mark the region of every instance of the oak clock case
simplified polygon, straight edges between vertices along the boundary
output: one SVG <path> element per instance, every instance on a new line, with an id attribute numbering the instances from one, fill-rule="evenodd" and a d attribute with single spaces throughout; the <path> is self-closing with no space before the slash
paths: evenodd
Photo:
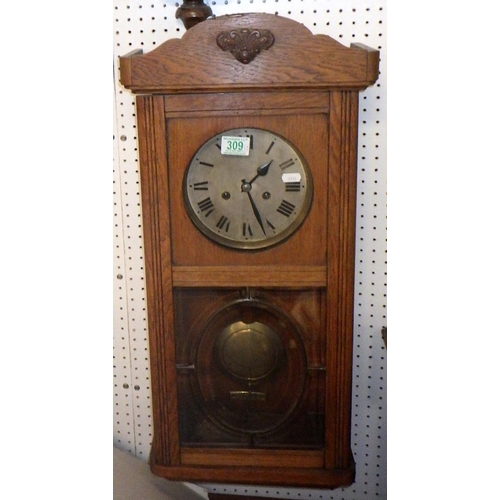
<path id="1" fill-rule="evenodd" d="M 327 36 L 315 36 L 299 22 L 267 14 L 246 14 L 208 19 L 189 29 L 181 39 L 168 40 L 147 55 L 137 51 L 120 59 L 121 83 L 136 94 L 150 346 L 154 433 L 150 460 L 153 473 L 169 479 L 187 481 L 321 487 L 347 486 L 354 481 L 354 463 L 350 447 L 351 386 L 358 92 L 375 82 L 378 72 L 378 52 L 360 45 L 345 47 Z"/>

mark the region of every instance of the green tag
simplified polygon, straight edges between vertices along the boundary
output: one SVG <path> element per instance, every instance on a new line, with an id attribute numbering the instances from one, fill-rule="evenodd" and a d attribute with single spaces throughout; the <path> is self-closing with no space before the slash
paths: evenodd
<path id="1" fill-rule="evenodd" d="M 249 156 L 250 148 L 250 137 L 242 137 L 222 136 L 221 145 L 221 153 L 224 155 Z"/>

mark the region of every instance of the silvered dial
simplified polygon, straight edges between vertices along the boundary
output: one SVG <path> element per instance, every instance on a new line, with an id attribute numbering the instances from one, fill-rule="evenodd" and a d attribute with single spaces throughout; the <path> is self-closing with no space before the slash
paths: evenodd
<path id="1" fill-rule="evenodd" d="M 222 132 L 213 137 L 201 146 L 189 164 L 184 177 L 184 200 L 187 211 L 194 224 L 207 236 L 220 244 L 239 249 L 258 249 L 274 245 L 291 235 L 300 225 L 306 217 L 311 204 L 313 188 L 311 175 L 305 159 L 293 145 L 282 137 L 269 131 L 255 128 L 239 128 Z"/>

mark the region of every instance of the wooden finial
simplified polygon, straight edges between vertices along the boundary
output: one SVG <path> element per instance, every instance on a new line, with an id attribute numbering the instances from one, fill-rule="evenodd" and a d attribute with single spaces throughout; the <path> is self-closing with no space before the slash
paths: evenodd
<path id="1" fill-rule="evenodd" d="M 212 11 L 210 7 L 206 5 L 203 0 L 183 0 L 183 4 L 177 9 L 176 14 L 176 18 L 181 19 L 186 29 L 187 30 L 200 22 L 205 20 L 212 15 Z"/>

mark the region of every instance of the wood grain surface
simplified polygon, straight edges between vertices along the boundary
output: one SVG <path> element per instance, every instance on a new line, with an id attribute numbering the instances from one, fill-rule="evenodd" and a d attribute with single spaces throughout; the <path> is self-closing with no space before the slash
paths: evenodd
<path id="1" fill-rule="evenodd" d="M 327 36 L 315 35 L 296 21 L 268 14 L 244 14 L 209 19 L 191 28 L 181 39 L 170 39 L 146 55 L 137 50 L 120 59 L 120 82 L 137 95 L 137 115 L 140 161 L 154 431 L 150 468 L 157 475 L 174 480 L 315 487 L 347 486 L 353 482 L 355 467 L 350 447 L 351 390 L 356 204 L 357 132 L 359 91 L 374 83 L 378 75 L 379 52 L 356 43 L 348 48 Z M 242 127 L 264 128 L 285 137 L 297 147 L 310 166 L 314 189 L 311 208 L 301 227 L 285 241 L 264 250 L 244 251 L 223 247 L 208 239 L 191 222 L 183 204 L 182 186 L 186 168 L 199 146 L 221 131 Z M 297 404 L 283 406 L 288 414 L 282 426 L 260 436 L 245 433 L 239 410 L 230 416 L 244 431 L 221 425 L 210 411 L 218 397 L 204 396 L 204 388 L 215 393 L 222 387 L 226 398 L 234 380 L 225 380 L 213 362 L 217 335 L 226 328 L 224 313 L 232 321 L 239 318 L 270 323 L 279 334 L 290 362 L 290 391 L 281 388 L 286 386 L 285 371 L 275 371 L 280 388 L 273 387 L 276 403 L 295 397 Z M 215 41 L 220 32 L 240 28 L 256 28 L 272 31 L 276 42 L 247 65 L 237 61 L 231 52 L 221 50 Z M 321 431 L 311 440 L 301 424 L 313 415 Z M 271 394 L 271 378 L 263 386 Z M 194 422 L 186 422 L 185 416 L 193 416 Z"/>
<path id="2" fill-rule="evenodd" d="M 329 89 L 336 87 L 364 88 L 374 82 L 378 75 L 378 52 L 358 44 L 348 48 L 326 35 L 314 35 L 304 26 L 292 20 L 269 14 L 247 14 L 223 16 L 202 22 L 186 32 L 181 39 L 170 39 L 147 54 L 132 53 L 120 58 L 121 82 L 125 87 L 137 92 L 163 93 L 184 92 L 182 93 L 268 89 Z M 268 50 L 264 50 L 249 64 L 243 64 L 236 60 L 230 52 L 224 51 L 217 46 L 216 37 L 219 32 L 245 27 L 269 29 L 275 35 L 275 44 Z"/>

